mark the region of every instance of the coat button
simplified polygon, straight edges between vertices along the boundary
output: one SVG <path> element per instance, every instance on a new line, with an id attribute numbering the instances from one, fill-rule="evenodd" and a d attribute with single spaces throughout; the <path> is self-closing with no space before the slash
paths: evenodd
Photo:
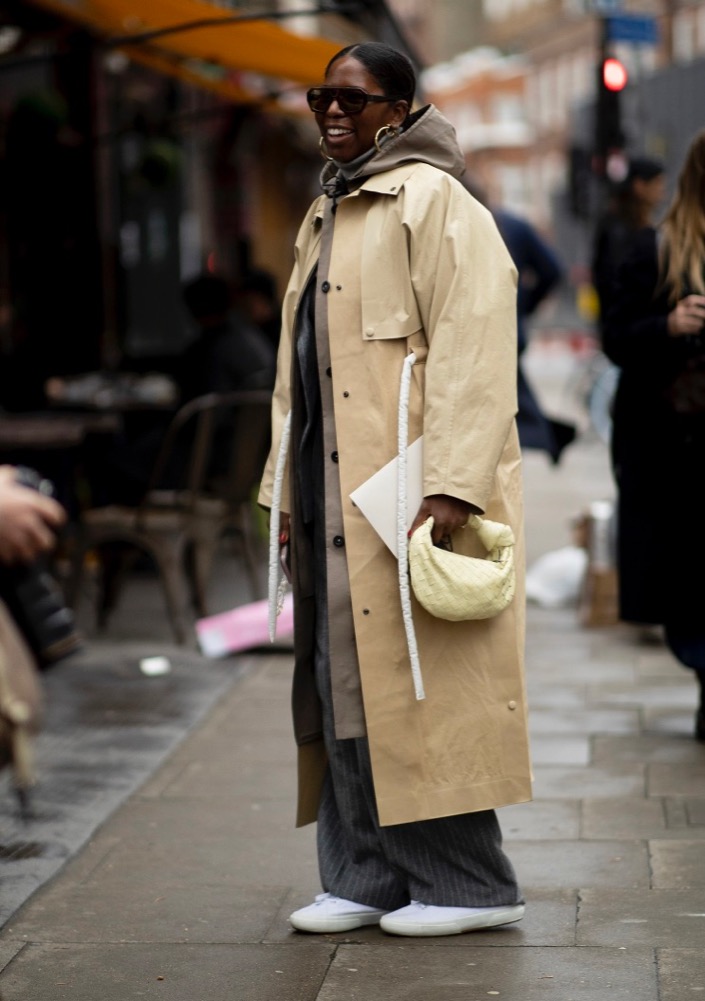
<path id="1" fill-rule="evenodd" d="M 324 281 L 321 286 L 321 291 L 325 293 L 329 292 L 329 291 L 331 287 L 329 282 L 328 281 Z"/>
<path id="2" fill-rule="evenodd" d="M 345 543 L 344 536 L 336 535 L 333 539 L 333 545 L 339 548 L 344 547 Z"/>
<path id="3" fill-rule="evenodd" d="M 339 459 L 338 451 L 333 451 L 330 456 L 331 460 L 335 463 L 338 463 Z"/>
<path id="4" fill-rule="evenodd" d="M 332 368 L 330 367 L 328 367 L 325 374 L 329 377 L 332 377 Z"/>
<path id="5" fill-rule="evenodd" d="M 369 615 L 370 611 L 370 609 L 368 608 L 364 608 L 363 610 L 363 614 L 365 615 Z"/>
<path id="6" fill-rule="evenodd" d="M 374 333 L 374 329 L 372 328 L 367 328 L 365 331 L 365 336 L 369 338 L 373 337 Z"/>
<path id="7" fill-rule="evenodd" d="M 517 705 L 516 701 L 512 700 L 508 702 L 508 707 L 511 711 L 512 710 L 516 709 Z"/>
<path id="8" fill-rule="evenodd" d="M 347 391 L 344 391 L 342 395 L 343 395 L 344 398 L 348 398 L 350 395 L 351 394 Z"/>

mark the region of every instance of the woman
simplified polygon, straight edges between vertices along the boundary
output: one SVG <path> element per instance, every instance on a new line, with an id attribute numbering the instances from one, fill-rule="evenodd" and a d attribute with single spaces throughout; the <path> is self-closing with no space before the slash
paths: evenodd
<path id="1" fill-rule="evenodd" d="M 294 717 L 299 753 L 299 825 L 318 820 L 318 856 L 324 894 L 289 917 L 295 929 L 313 932 L 343 931 L 377 922 L 389 933 L 405 935 L 453 934 L 520 920 L 525 910 L 514 872 L 504 853 L 494 807 L 528 800 L 531 796 L 523 674 L 523 591 L 496 619 L 451 623 L 432 618 L 414 603 L 413 614 L 427 697 L 416 700 L 400 604 L 397 562 L 350 499 L 351 492 L 397 455 L 397 415 L 404 362 L 413 354 L 408 420 L 410 443 L 424 433 L 424 497 L 411 531 L 432 515 L 434 542 L 449 535 L 457 552 L 477 552 L 471 530 L 461 531 L 473 511 L 512 525 L 522 561 L 521 469 L 516 429 L 516 273 L 490 214 L 456 180 L 465 167 L 451 126 L 431 105 L 411 114 L 416 79 L 408 59 L 384 44 L 362 43 L 339 51 L 326 69 L 325 84 L 308 92 L 327 162 L 322 175 L 324 195 L 314 202 L 298 234 L 293 272 L 285 298 L 273 412 L 273 445 L 259 501 L 271 508 L 285 418 L 291 410 L 291 443 L 281 503 L 281 543 L 290 540 L 295 610 Z"/>
<path id="2" fill-rule="evenodd" d="M 635 157 L 630 160 L 626 177 L 615 189 L 612 200 L 598 224 L 595 232 L 592 265 L 592 276 L 600 311 L 600 324 L 602 329 L 610 307 L 618 267 L 628 255 L 635 237 L 642 229 L 652 226 L 654 214 L 662 202 L 665 194 L 665 167 L 660 161 L 647 157 Z"/>
<path id="3" fill-rule="evenodd" d="M 682 662 L 697 671 L 701 695 L 696 720 L 696 738 L 705 741 L 705 633 L 701 627 L 705 590 L 701 573 L 705 557 L 705 533 L 702 516 L 705 494 L 701 471 L 705 447 L 705 166 L 705 135 L 703 131 L 692 142 L 679 177 L 676 192 L 660 230 L 644 229 L 618 273 L 614 300 L 605 324 L 605 354 L 621 369 L 613 412 L 612 453 L 618 491 L 618 563 L 620 586 L 620 615 L 626 622 L 665 624 L 668 643 Z"/>

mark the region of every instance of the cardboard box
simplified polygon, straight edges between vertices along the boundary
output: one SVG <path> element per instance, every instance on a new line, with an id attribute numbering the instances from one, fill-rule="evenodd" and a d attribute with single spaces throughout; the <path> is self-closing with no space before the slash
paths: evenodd
<path id="1" fill-rule="evenodd" d="M 581 625 L 588 627 L 598 627 L 616 625 L 619 621 L 618 598 L 618 577 L 616 568 L 606 569 L 595 569 L 588 566 L 584 580 L 581 598 L 579 605 L 579 617 Z"/>
<path id="2" fill-rule="evenodd" d="M 615 625 L 619 620 L 618 589 L 618 577 L 616 563 L 616 545 L 615 540 L 616 528 L 614 503 L 608 499 L 591 503 L 583 519 L 584 542 L 588 555 L 587 566 L 579 606 L 579 616 L 582 626 L 595 627 Z"/>

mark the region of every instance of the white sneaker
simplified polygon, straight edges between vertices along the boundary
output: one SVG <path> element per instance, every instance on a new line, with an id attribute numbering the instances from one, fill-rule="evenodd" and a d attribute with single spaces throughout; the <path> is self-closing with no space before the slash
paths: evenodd
<path id="1" fill-rule="evenodd" d="M 293 912 L 289 918 L 291 925 L 297 930 L 316 933 L 339 932 L 351 930 L 367 925 L 378 924 L 383 916 L 388 912 L 331 895 L 330 893 L 324 893 L 316 896 L 314 903 Z"/>
<path id="2" fill-rule="evenodd" d="M 444 907 L 424 904 L 413 900 L 408 906 L 386 914 L 380 919 L 380 927 L 387 933 L 405 936 L 439 936 L 459 934 L 472 930 L 494 927 L 518 921 L 524 916 L 525 905 L 472 908 Z"/>

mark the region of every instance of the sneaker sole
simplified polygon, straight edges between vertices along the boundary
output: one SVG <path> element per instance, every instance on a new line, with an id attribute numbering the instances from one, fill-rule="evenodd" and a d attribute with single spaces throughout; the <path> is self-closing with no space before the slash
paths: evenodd
<path id="1" fill-rule="evenodd" d="M 289 922 L 295 930 L 310 933 L 316 933 L 320 934 L 341 932 L 353 930 L 365 926 L 378 924 L 386 912 L 382 911 L 368 914 L 356 914 L 336 917 L 318 918 L 311 916 L 296 917 L 294 914 L 289 917 Z"/>
<path id="2" fill-rule="evenodd" d="M 526 909 L 522 904 L 500 913 L 494 914 L 480 914 L 452 921 L 424 923 L 420 921 L 408 921 L 390 916 L 381 919 L 380 924 L 383 931 L 392 934 L 410 937 L 423 937 L 444 936 L 460 934 L 470 931 L 496 927 L 516 922 L 523 918 Z"/>

